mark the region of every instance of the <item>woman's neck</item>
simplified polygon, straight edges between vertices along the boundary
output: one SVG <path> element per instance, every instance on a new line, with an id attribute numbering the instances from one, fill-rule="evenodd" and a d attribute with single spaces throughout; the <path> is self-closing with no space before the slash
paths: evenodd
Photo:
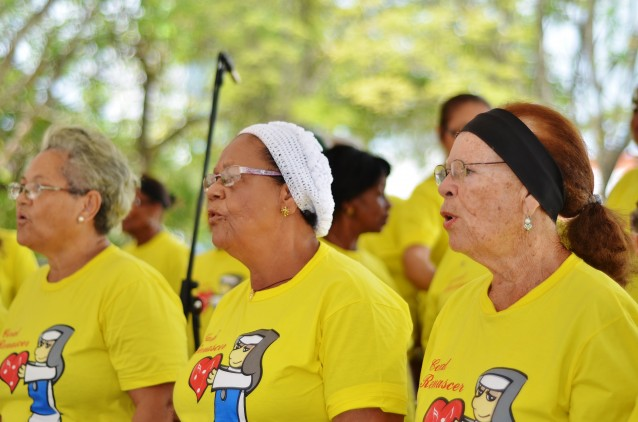
<path id="1" fill-rule="evenodd" d="M 312 236 L 306 238 L 291 240 L 287 242 L 276 242 L 276 246 L 272 246 L 265 248 L 258 253 L 254 253 L 249 256 L 239 258 L 248 268 L 250 272 L 251 288 L 255 291 L 265 290 L 283 284 L 293 278 L 312 258 L 316 253 L 319 247 L 319 243 L 313 232 Z"/>
<path id="2" fill-rule="evenodd" d="M 330 242 L 346 250 L 357 250 L 357 243 L 360 233 L 355 227 L 351 217 L 345 216 L 335 218 L 329 232 L 325 238 Z"/>
<path id="3" fill-rule="evenodd" d="M 556 243 L 547 243 L 535 246 L 525 245 L 517 249 L 517 253 L 507 257 L 502 257 L 496 262 L 490 263 L 488 267 L 494 276 L 488 295 L 492 301 L 497 311 L 507 309 L 552 275 L 569 256 L 570 252 L 556 239 Z"/>
<path id="4" fill-rule="evenodd" d="M 139 230 L 132 234 L 138 246 L 148 243 L 151 240 L 162 231 L 162 226 L 160 222 L 156 224 L 151 224 Z"/>
<path id="5" fill-rule="evenodd" d="M 47 277 L 47 281 L 52 282 L 57 282 L 75 273 L 101 252 L 109 246 L 110 242 L 106 236 L 100 235 L 83 241 L 81 240 L 74 242 L 72 247 L 67 247 L 58 249 L 55 254 L 48 256 L 46 255 L 50 269 Z"/>

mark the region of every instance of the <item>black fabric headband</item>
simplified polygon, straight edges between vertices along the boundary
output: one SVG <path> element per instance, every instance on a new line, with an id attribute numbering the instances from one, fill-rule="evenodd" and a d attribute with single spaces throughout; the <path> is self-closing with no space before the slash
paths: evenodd
<path id="1" fill-rule="evenodd" d="M 480 114 L 467 124 L 461 131 L 471 132 L 476 135 L 494 150 L 508 165 L 527 189 L 539 202 L 542 207 L 555 222 L 564 205 L 564 192 L 562 174 L 556 163 L 548 151 L 529 128 L 513 114 L 503 109 L 496 108 L 487 112 Z"/>

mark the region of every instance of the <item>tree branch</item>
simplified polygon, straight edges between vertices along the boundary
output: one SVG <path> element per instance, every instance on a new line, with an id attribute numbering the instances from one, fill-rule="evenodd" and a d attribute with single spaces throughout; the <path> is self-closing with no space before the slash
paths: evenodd
<path id="1" fill-rule="evenodd" d="M 157 151 L 161 150 L 163 146 L 168 144 L 180 136 L 181 134 L 194 125 L 207 120 L 209 117 L 201 115 L 202 116 L 191 116 L 187 117 L 185 121 L 181 126 L 175 127 L 165 136 L 151 147 L 150 148 L 153 154 L 157 153 Z"/>
<path id="2" fill-rule="evenodd" d="M 0 86 L 4 84 L 4 80 L 9 70 L 12 66 L 13 59 L 16 47 L 20 40 L 24 38 L 31 28 L 35 26 L 42 18 L 56 0 L 47 0 L 47 1 L 40 11 L 35 13 L 31 17 L 26 23 L 15 35 L 9 42 L 9 49 L 0 66 Z"/>

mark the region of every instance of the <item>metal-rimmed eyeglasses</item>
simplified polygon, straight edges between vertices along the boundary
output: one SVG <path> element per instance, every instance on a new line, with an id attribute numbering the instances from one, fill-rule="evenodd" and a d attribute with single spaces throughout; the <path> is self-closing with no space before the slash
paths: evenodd
<path id="1" fill-rule="evenodd" d="M 34 182 L 26 183 L 21 183 L 13 182 L 8 185 L 8 195 L 10 199 L 17 200 L 20 194 L 24 192 L 27 198 L 34 201 L 44 191 L 66 191 L 72 194 L 82 194 L 83 192 L 76 189 L 47 185 Z"/>
<path id="2" fill-rule="evenodd" d="M 242 174 L 247 174 L 263 176 L 281 176 L 281 173 L 277 171 L 252 168 L 242 166 L 234 165 L 226 168 L 216 175 L 212 173 L 205 176 L 203 183 L 204 190 L 206 190 L 220 179 L 222 184 L 224 187 L 230 187 L 240 180 Z"/>
<path id="3" fill-rule="evenodd" d="M 465 163 L 460 160 L 454 160 L 449 163 L 449 167 L 442 165 L 437 165 L 434 170 L 435 181 L 437 185 L 440 185 L 447 176 L 450 175 L 455 179 L 459 181 L 463 180 L 465 177 L 471 170 L 467 168 L 467 166 L 478 165 L 484 165 L 501 164 L 505 163 L 504 161 L 492 162 L 487 162 Z"/>

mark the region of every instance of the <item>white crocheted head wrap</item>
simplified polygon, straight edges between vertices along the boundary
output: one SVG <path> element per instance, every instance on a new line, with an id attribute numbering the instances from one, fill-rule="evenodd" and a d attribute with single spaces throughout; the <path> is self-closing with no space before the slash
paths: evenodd
<path id="1" fill-rule="evenodd" d="M 240 134 L 248 133 L 258 137 L 266 146 L 277 165 L 299 209 L 317 214 L 317 224 L 314 230 L 318 237 L 322 237 L 327 234 L 331 225 L 334 208 L 334 202 L 331 191 L 332 175 L 328 161 L 322 152 L 322 147 L 312 133 L 294 124 L 285 122 L 272 122 L 264 124 L 256 124 L 243 129 Z"/>

